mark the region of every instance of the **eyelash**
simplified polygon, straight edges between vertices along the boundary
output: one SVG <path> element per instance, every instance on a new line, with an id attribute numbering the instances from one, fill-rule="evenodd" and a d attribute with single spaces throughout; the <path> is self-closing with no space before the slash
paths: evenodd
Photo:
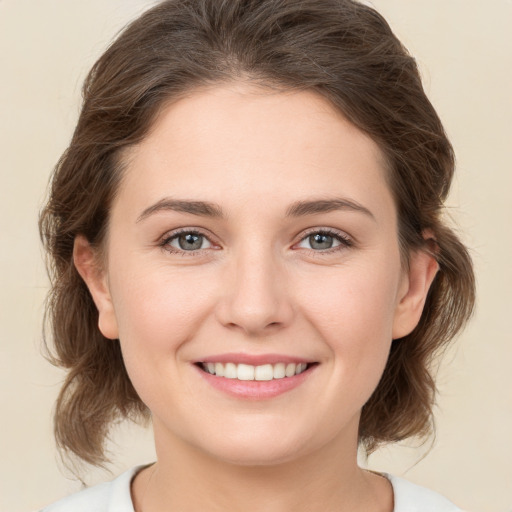
<path id="1" fill-rule="evenodd" d="M 185 228 L 173 232 L 164 236 L 158 245 L 168 252 L 173 254 L 177 254 L 183 256 L 197 256 L 202 254 L 206 249 L 201 249 L 188 251 L 174 248 L 170 244 L 173 240 L 177 239 L 180 235 L 187 234 L 199 236 L 204 238 L 209 241 L 210 244 L 214 245 L 209 238 L 209 237 L 202 232 L 196 229 L 190 228 Z"/>
<path id="2" fill-rule="evenodd" d="M 338 246 L 322 250 L 306 249 L 316 256 L 334 253 L 354 246 L 353 240 L 345 234 L 336 230 L 317 228 L 304 233 L 300 240 L 293 246 L 296 246 L 312 235 L 324 235 L 329 236 L 339 242 Z M 185 256 L 198 256 L 210 248 L 193 250 L 188 251 L 174 248 L 170 245 L 173 240 L 177 239 L 180 235 L 189 234 L 204 237 L 210 244 L 215 245 L 204 233 L 196 229 L 185 228 L 173 232 L 163 237 L 158 245 L 168 252 Z"/>
<path id="3" fill-rule="evenodd" d="M 336 230 L 323 228 L 315 228 L 317 229 L 312 229 L 303 235 L 298 243 L 300 243 L 306 239 L 313 235 L 326 235 L 331 237 L 339 242 L 338 246 L 329 249 L 319 250 L 309 249 L 310 252 L 316 256 L 321 256 L 326 254 L 330 254 L 350 248 L 354 246 L 354 242 L 349 236 L 342 232 Z"/>

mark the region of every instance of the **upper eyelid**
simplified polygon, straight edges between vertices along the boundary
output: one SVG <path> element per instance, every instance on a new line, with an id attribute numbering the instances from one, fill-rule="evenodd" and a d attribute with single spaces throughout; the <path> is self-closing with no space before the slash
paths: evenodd
<path id="1" fill-rule="evenodd" d="M 346 232 L 338 229 L 326 227 L 316 227 L 305 230 L 298 235 L 298 240 L 301 241 L 312 234 L 318 233 L 322 233 L 330 235 L 338 236 L 340 238 L 344 240 L 348 240 L 355 241 L 353 236 L 350 235 Z"/>
<path id="2" fill-rule="evenodd" d="M 212 238 L 214 238 L 212 234 L 202 228 L 194 227 L 188 227 L 186 228 L 179 228 L 165 232 L 162 236 L 158 237 L 160 241 L 167 241 L 173 239 L 178 236 L 185 233 L 190 233 L 195 234 L 206 237 L 211 243 L 214 243 Z"/>
<path id="3" fill-rule="evenodd" d="M 311 228 L 308 228 L 302 232 L 302 236 L 307 236 L 312 233 L 330 233 L 342 235 L 346 234 L 347 237 L 349 235 L 344 232 L 344 231 L 334 228 L 328 227 L 315 227 Z"/>
<path id="4" fill-rule="evenodd" d="M 164 233 L 161 238 L 174 236 L 186 232 L 202 234 L 202 235 L 207 236 L 210 231 L 201 227 L 192 226 L 186 227 L 173 229 L 169 230 Z M 316 226 L 302 230 L 299 234 L 304 237 L 311 233 L 322 232 L 326 232 L 349 236 L 345 231 L 336 228 L 321 226 Z"/>

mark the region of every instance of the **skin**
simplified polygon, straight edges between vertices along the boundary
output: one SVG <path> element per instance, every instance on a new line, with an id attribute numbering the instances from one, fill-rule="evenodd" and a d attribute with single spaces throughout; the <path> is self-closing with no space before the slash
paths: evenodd
<path id="1" fill-rule="evenodd" d="M 424 252 L 411 253 L 409 270 L 402 268 L 398 242 L 396 208 L 386 180 L 384 161 L 377 145 L 313 92 L 273 92 L 237 82 L 198 90 L 163 109 L 147 137 L 125 155 L 126 172 L 112 207 L 106 248 L 106 264 L 100 269 L 91 247 L 82 236 L 75 241 L 75 265 L 88 285 L 99 311 L 99 326 L 106 338 L 119 338 L 127 370 L 137 391 L 152 413 L 157 455 L 157 464 L 139 473 L 132 485 L 132 495 L 137 512 L 168 510 L 321 511 L 393 511 L 393 492 L 387 480 L 357 467 L 357 434 L 361 409 L 379 382 L 393 340 L 409 333 L 419 320 L 429 286 L 438 268 L 435 260 Z M 268 400 L 247 400 L 230 396 L 212 387 L 203 379 L 194 363 L 208 356 L 232 352 L 248 354 L 284 354 L 319 363 L 300 386 Z M 341 198 L 366 209 L 347 207 L 289 216 L 286 212 L 299 201 L 328 201 Z M 224 217 L 178 211 L 161 205 L 167 200 L 212 202 Z M 178 229 L 191 229 L 204 235 L 201 250 L 184 251 L 174 235 Z M 327 230 L 334 233 L 330 250 L 311 246 L 309 235 Z"/>

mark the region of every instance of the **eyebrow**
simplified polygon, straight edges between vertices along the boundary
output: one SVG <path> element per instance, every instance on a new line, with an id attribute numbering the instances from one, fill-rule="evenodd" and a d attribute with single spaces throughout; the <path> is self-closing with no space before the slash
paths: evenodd
<path id="1" fill-rule="evenodd" d="M 289 206 L 286 212 L 286 217 L 296 217 L 319 214 L 339 210 L 346 210 L 360 212 L 375 220 L 375 217 L 371 211 L 355 201 L 344 198 L 335 198 L 333 199 L 316 199 L 304 201 L 298 201 Z M 206 217 L 217 218 L 225 218 L 225 214 L 220 206 L 210 202 L 186 200 L 180 200 L 169 198 L 163 198 L 153 205 L 145 209 L 137 219 L 137 223 L 143 220 L 153 214 L 162 211 L 173 211 Z"/>
<path id="2" fill-rule="evenodd" d="M 360 212 L 368 216 L 376 222 L 376 219 L 372 212 L 362 205 L 352 200 L 344 198 L 335 198 L 333 199 L 323 199 L 303 201 L 299 201 L 294 203 L 287 209 L 286 216 L 293 217 L 311 215 L 339 210 L 346 210 Z"/>
<path id="3" fill-rule="evenodd" d="M 225 218 L 224 214 L 221 208 L 217 205 L 209 202 L 201 201 L 179 200 L 168 198 L 163 198 L 153 205 L 147 208 L 141 213 L 136 222 L 140 222 L 155 213 L 162 211 L 172 211 L 207 217 L 218 218 Z"/>

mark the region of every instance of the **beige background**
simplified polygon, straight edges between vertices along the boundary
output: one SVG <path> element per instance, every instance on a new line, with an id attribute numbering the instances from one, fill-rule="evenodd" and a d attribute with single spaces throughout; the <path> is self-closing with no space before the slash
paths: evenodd
<path id="1" fill-rule="evenodd" d="M 441 492 L 466 509 L 476 512 L 512 511 L 512 337 L 509 330 L 512 313 L 512 199 L 511 138 L 512 100 L 512 0 L 374 0 L 373 4 L 385 15 L 396 32 L 418 59 L 429 96 L 440 113 L 458 154 L 458 174 L 448 208 L 472 249 L 478 273 L 479 305 L 473 322 L 444 361 L 438 380 L 442 395 L 439 402 L 437 440 L 428 454 L 429 446 L 388 448 L 371 457 L 369 466 L 401 475 Z M 145 0 L 0 0 L 0 221 L 1 225 L 0 348 L 0 512 L 30 511 L 79 488 L 58 463 L 51 435 L 51 408 L 63 375 L 45 362 L 40 354 L 40 324 L 47 285 L 36 227 L 37 212 L 42 203 L 49 172 L 68 142 L 78 113 L 79 91 L 85 73 L 122 25 L 151 3 Z M 114 474 L 134 464 L 153 460 L 150 434 L 134 427 L 121 427 L 116 435 Z M 88 474 L 89 483 L 111 478 L 107 472 L 93 471 Z"/>

